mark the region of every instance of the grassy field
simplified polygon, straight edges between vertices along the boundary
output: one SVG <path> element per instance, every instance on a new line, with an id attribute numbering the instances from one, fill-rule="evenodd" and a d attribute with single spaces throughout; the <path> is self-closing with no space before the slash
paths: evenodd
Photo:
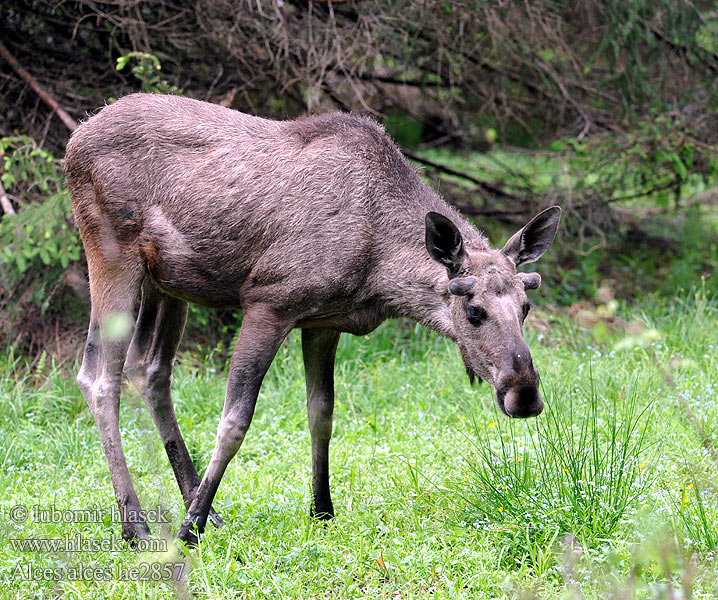
<path id="1" fill-rule="evenodd" d="M 536 308 L 527 323 L 527 337 L 541 374 L 546 410 L 538 419 L 516 422 L 499 415 L 489 386 L 471 388 L 453 344 L 417 327 L 389 322 L 367 337 L 343 336 L 337 362 L 337 403 L 331 462 L 336 521 L 324 526 L 307 517 L 310 500 L 310 449 L 299 338 L 295 331 L 280 351 L 263 387 L 252 429 L 222 482 L 215 504 L 226 526 L 208 531 L 199 548 L 186 552 L 171 541 L 184 513 L 181 499 L 152 420 L 133 389 L 125 389 L 121 423 L 127 457 L 144 508 L 166 507 L 168 524 L 154 526 L 153 534 L 166 540 L 167 552 L 134 552 L 121 546 L 114 552 L 19 551 L 12 540 L 33 538 L 118 539 L 120 527 L 106 518 L 95 523 L 42 523 L 32 508 L 108 511 L 115 502 L 108 471 L 92 418 L 69 371 L 42 360 L 33 374 L 23 376 L 19 361 L 9 356 L 0 367 L 0 498 L 2 533 L 0 572 L 1 598 L 256 598 L 715 598 L 718 594 L 718 571 L 714 554 L 718 545 L 718 466 L 701 439 L 700 427 L 715 440 L 718 420 L 718 302 L 699 292 L 668 302 L 647 298 L 642 308 L 593 306 L 594 316 L 605 324 L 586 326 Z M 200 472 L 208 462 L 223 401 L 226 367 L 216 358 L 184 354 L 176 368 L 173 386 L 179 421 Z M 165 577 L 164 563 L 185 569 L 186 579 L 178 585 L 151 580 Z M 27 521 L 18 516 L 16 505 L 29 507 Z M 99 573 L 71 571 L 79 565 Z"/>

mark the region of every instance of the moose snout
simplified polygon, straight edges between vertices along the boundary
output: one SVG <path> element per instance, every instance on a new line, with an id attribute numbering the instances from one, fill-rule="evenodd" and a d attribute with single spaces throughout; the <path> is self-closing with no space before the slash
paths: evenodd
<path id="1" fill-rule="evenodd" d="M 544 404 L 539 391 L 537 387 L 517 387 L 505 389 L 497 389 L 497 399 L 500 409 L 508 416 L 514 418 L 525 418 L 537 416 L 543 411 Z"/>
<path id="2" fill-rule="evenodd" d="M 508 416 L 514 418 L 525 418 L 537 416 L 542 412 L 544 405 L 539 389 L 539 376 L 529 357 L 527 361 L 514 361 L 510 370 L 501 371 L 497 377 L 496 392 L 497 401 L 501 410 Z"/>

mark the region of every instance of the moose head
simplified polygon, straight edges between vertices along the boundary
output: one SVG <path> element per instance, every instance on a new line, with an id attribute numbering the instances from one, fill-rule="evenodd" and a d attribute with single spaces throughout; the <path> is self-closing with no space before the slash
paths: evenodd
<path id="1" fill-rule="evenodd" d="M 561 209 L 555 206 L 541 212 L 512 236 L 500 250 L 490 249 L 474 250 L 466 247 L 459 230 L 449 218 L 436 212 L 426 214 L 426 246 L 431 258 L 446 267 L 448 278 L 449 305 L 456 339 L 467 371 L 472 382 L 475 377 L 488 381 L 495 389 L 498 406 L 509 417 L 523 418 L 539 415 L 544 408 L 539 388 L 539 374 L 533 364 L 529 349 L 522 333 L 522 327 L 530 309 L 527 291 L 537 289 L 541 282 L 540 274 L 516 272 L 518 266 L 538 260 L 552 244 L 560 221 Z"/>

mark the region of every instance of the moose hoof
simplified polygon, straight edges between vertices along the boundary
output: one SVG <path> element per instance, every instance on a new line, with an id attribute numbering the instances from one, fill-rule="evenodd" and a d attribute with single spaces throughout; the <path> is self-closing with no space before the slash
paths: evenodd
<path id="1" fill-rule="evenodd" d="M 135 548 L 138 540 L 142 540 L 147 539 L 150 535 L 150 531 L 148 525 L 144 522 L 135 522 L 131 523 L 123 523 L 122 530 L 122 537 L 128 544 L 131 548 Z"/>
<path id="2" fill-rule="evenodd" d="M 211 507 L 208 517 L 214 527 L 220 529 L 223 525 L 223 521 L 219 514 Z"/>
<path id="3" fill-rule="evenodd" d="M 329 506 L 321 507 L 312 507 L 310 513 L 311 517 L 317 520 L 322 521 L 328 521 L 334 519 L 334 510 L 331 504 Z"/>
<path id="4" fill-rule="evenodd" d="M 185 517 L 177 535 L 177 539 L 183 542 L 190 547 L 197 547 L 199 540 L 197 533 L 202 533 L 202 529 L 195 527 L 194 521 L 186 517 Z"/>

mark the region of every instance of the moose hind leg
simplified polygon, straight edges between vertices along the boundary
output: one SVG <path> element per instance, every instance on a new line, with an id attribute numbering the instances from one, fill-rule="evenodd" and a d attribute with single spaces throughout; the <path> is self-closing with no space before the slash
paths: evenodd
<path id="1" fill-rule="evenodd" d="M 91 323 L 82 366 L 78 378 L 78 383 L 93 414 L 109 467 L 112 483 L 122 519 L 122 537 L 128 541 L 149 536 L 149 529 L 143 519 L 140 504 L 131 479 L 123 450 L 119 429 L 119 412 L 123 363 L 130 337 L 110 325 L 112 319 L 128 319 L 134 308 L 138 296 L 140 278 L 138 270 L 126 265 L 121 267 L 109 264 L 96 254 L 88 252 L 88 265 L 90 274 L 91 308 Z"/>
<path id="2" fill-rule="evenodd" d="M 183 332 L 187 316 L 187 303 L 162 293 L 150 279 L 146 278 L 142 287 L 142 296 L 134 333 L 125 362 L 124 370 L 143 398 L 156 425 L 187 509 L 190 505 L 200 483 L 200 478 L 192 461 L 177 422 L 170 390 L 173 361 Z M 212 508 L 209 519 L 219 528 L 223 521 Z"/>
<path id="3" fill-rule="evenodd" d="M 334 388 L 333 373 L 336 350 L 340 335 L 339 331 L 304 329 L 302 333 L 302 349 L 305 371 L 308 413 L 312 447 L 313 494 L 312 515 L 320 519 L 330 519 L 334 517 L 334 510 L 330 494 L 329 477 L 329 445 L 332 432 L 332 423 L 334 403 Z"/>
<path id="4" fill-rule="evenodd" d="M 78 386 L 92 410 L 91 398 L 92 396 L 92 388 L 97 376 L 98 359 L 100 348 L 100 328 L 95 314 L 91 316 L 87 340 L 84 349 L 81 367 L 76 379 Z"/>

